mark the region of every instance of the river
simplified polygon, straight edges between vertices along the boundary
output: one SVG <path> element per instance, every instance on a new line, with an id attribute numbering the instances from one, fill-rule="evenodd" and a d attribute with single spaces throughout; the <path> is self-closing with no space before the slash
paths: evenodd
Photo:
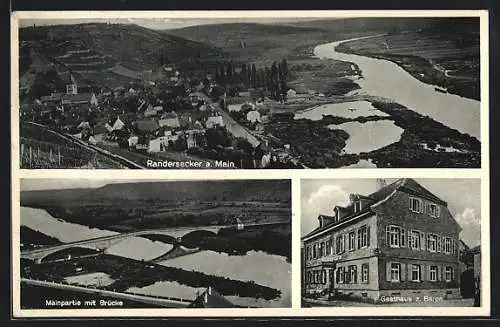
<path id="1" fill-rule="evenodd" d="M 314 56 L 323 59 L 332 59 L 355 63 L 362 72 L 363 78 L 356 81 L 362 89 L 356 90 L 360 93 L 387 98 L 421 114 L 426 115 L 450 127 L 475 137 L 480 141 L 480 102 L 475 100 L 454 95 L 435 91 L 435 86 L 423 83 L 412 76 L 399 66 L 390 61 L 337 52 L 334 48 L 344 42 L 362 39 L 371 37 L 363 37 L 319 45 L 314 48 Z"/>
<path id="2" fill-rule="evenodd" d="M 250 251 L 246 256 L 228 256 L 227 254 L 210 251 L 202 251 L 196 253 L 160 262 L 162 265 L 198 271 L 223 277 L 245 281 L 253 281 L 259 284 L 279 289 L 283 292 L 280 298 L 268 301 L 261 299 L 257 299 L 234 296 L 229 296 L 228 299 L 235 304 L 246 306 L 279 307 L 291 307 L 291 264 L 283 257 L 255 251 Z M 70 223 L 52 216 L 45 210 L 26 207 L 20 207 L 21 224 L 35 230 L 58 239 L 64 243 L 93 238 L 119 234 L 115 232 L 92 228 L 78 224 Z M 169 251 L 173 245 L 160 242 L 155 242 L 139 237 L 132 237 L 109 248 L 107 253 L 139 260 L 149 260 L 157 257 Z M 160 295 L 194 299 L 197 289 L 174 282 L 160 281 L 154 284 L 143 287 L 132 287 L 128 291 L 151 295 Z M 100 275 L 91 274 L 80 278 L 69 278 L 84 284 L 90 284 L 98 280 L 106 280 Z M 174 228 L 172 234 L 178 233 L 180 229 Z M 164 228 L 161 234 L 169 234 Z"/>

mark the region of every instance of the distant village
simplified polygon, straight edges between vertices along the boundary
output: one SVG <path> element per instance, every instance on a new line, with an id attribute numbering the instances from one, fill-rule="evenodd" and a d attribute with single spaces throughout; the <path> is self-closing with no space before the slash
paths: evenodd
<path id="1" fill-rule="evenodd" d="M 65 85 L 65 89 L 35 98 L 33 102 L 24 103 L 20 109 L 21 119 L 45 125 L 54 130 L 124 157 L 136 153 L 155 158 L 174 153 L 178 161 L 188 158 L 231 161 L 239 168 L 290 168 L 300 167 L 299 160 L 293 157 L 288 144 L 280 144 L 264 135 L 265 124 L 269 121 L 270 109 L 266 102 L 272 101 L 256 88 L 247 88 L 239 91 L 218 85 L 211 73 L 196 81 L 184 77 L 175 65 L 164 64 L 140 82 L 132 82 L 113 88 L 105 86 L 98 88 L 90 85 L 76 72 L 69 70 L 58 74 Z M 292 97 L 297 94 L 293 89 L 280 91 L 279 102 L 285 102 L 287 96 Z"/>

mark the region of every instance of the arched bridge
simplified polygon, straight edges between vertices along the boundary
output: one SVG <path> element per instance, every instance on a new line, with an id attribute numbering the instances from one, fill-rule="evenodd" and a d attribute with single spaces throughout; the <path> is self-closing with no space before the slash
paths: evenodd
<path id="1" fill-rule="evenodd" d="M 162 235 L 167 235 L 176 239 L 179 240 L 184 236 L 195 231 L 199 231 L 201 230 L 211 232 L 216 234 L 223 228 L 235 227 L 232 225 L 218 225 L 216 226 L 206 226 L 186 227 L 172 228 L 158 229 L 144 230 L 101 237 L 83 240 L 45 247 L 24 251 L 21 252 L 21 258 L 33 260 L 38 263 L 41 263 L 43 258 L 56 252 L 66 249 L 78 247 L 83 247 L 95 249 L 100 251 L 104 251 L 113 246 L 127 239 L 134 237 L 139 237 L 143 235 L 149 235 L 153 234 Z"/>

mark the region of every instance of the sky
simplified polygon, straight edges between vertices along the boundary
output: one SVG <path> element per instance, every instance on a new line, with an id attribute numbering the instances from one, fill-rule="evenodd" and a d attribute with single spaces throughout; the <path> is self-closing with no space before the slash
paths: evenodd
<path id="1" fill-rule="evenodd" d="M 99 19 L 100 18 L 84 19 L 21 19 L 19 22 L 20 27 L 32 26 L 33 24 L 40 25 L 59 25 L 70 24 L 93 23 L 105 23 L 107 22 L 115 24 L 136 24 L 148 28 L 161 30 L 166 29 L 172 29 L 181 28 L 189 26 L 228 23 L 262 23 L 266 24 L 279 23 L 285 23 L 309 20 L 316 20 L 319 18 L 278 18 L 273 18 L 193 18 L 189 19 L 179 18 L 149 18 L 145 19 L 141 18 Z"/>
<path id="2" fill-rule="evenodd" d="M 329 180 L 301 180 L 301 235 L 304 235 L 318 226 L 317 218 L 319 214 L 331 215 L 335 205 L 348 205 L 349 194 L 356 193 L 367 195 L 377 190 L 376 179 L 331 179 Z M 480 220 L 481 214 L 480 179 L 414 179 L 420 184 L 434 194 L 448 203 L 448 207 L 451 213 L 463 229 L 460 236 L 465 243 L 472 247 L 480 244 Z M 386 179 L 387 185 L 397 179 Z"/>

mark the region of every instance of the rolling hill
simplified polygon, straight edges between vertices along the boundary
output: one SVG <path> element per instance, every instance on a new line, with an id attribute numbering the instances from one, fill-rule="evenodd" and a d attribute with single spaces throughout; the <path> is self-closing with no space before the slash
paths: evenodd
<path id="1" fill-rule="evenodd" d="M 21 206 L 44 209 L 54 217 L 73 223 L 123 232 L 140 229 L 185 226 L 195 226 L 217 224 L 230 224 L 237 217 L 244 216 L 243 222 L 265 222 L 286 221 L 290 219 L 291 188 L 289 180 L 250 180 L 240 181 L 223 180 L 219 181 L 187 181 L 122 183 L 108 184 L 99 188 L 91 188 L 21 192 L 20 199 Z"/>
<path id="2" fill-rule="evenodd" d="M 43 26 L 21 27 L 19 31 L 20 47 L 20 86 L 28 95 L 36 75 L 53 69 L 60 74 L 66 74 L 70 70 L 79 75 L 90 85 L 102 85 L 115 86 L 134 79 L 130 72 L 137 72 L 136 77 L 141 76 L 141 72 L 153 70 L 162 63 L 176 63 L 219 60 L 224 57 L 224 53 L 219 49 L 204 44 L 136 25 L 95 23 L 89 24 Z M 121 74 L 124 67 L 128 69 L 129 74 Z"/>
<path id="3" fill-rule="evenodd" d="M 21 205 L 27 205 L 55 203 L 61 204 L 73 202 L 73 201 L 91 203 L 89 202 L 101 203 L 109 201 L 131 201 L 152 200 L 173 202 L 182 201 L 208 201 L 212 200 L 239 201 L 290 201 L 290 181 L 263 181 L 243 180 L 241 181 L 186 181 L 123 183 L 108 184 L 95 189 L 89 188 L 74 189 L 25 191 L 21 192 Z"/>

